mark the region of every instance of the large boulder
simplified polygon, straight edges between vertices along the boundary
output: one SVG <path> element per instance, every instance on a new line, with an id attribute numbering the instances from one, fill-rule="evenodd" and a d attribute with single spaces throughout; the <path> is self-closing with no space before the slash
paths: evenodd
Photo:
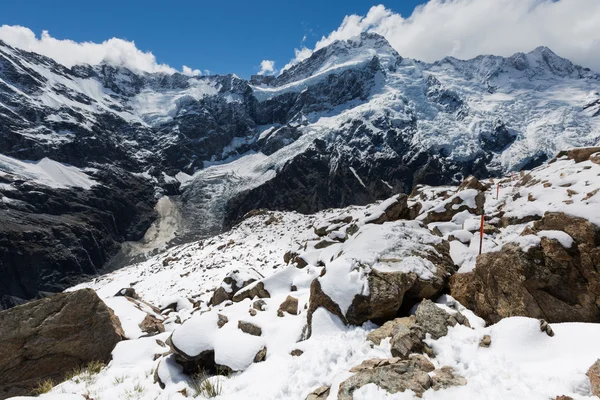
<path id="1" fill-rule="evenodd" d="M 459 213 L 465 211 L 482 216 L 485 202 L 485 193 L 477 189 L 466 188 L 466 189 L 459 191 L 433 208 L 426 211 L 416 218 L 426 224 L 434 222 L 446 222 L 451 221 L 454 216 Z"/>
<path id="2" fill-rule="evenodd" d="M 454 271 L 454 265 L 449 255 L 449 247 L 448 243 L 425 228 L 417 221 L 398 221 L 379 225 L 369 224 L 362 226 L 358 232 L 344 243 L 339 254 L 326 264 L 324 275 L 312 281 L 308 320 L 310 325 L 312 315 L 319 307 L 323 307 L 340 318 L 344 323 L 358 325 L 370 320 L 382 323 L 396 317 L 401 308 L 408 309 L 422 299 L 436 297 L 444 287 L 449 277 Z"/>
<path id="3" fill-rule="evenodd" d="M 59 381 L 75 368 L 92 361 L 109 362 L 114 347 L 125 336 L 119 320 L 92 289 L 83 289 L 73 292 L 60 294 L 0 312 L 0 398 L 28 394 L 40 381 L 48 379 Z"/>
<path id="4" fill-rule="evenodd" d="M 339 385 L 338 400 L 352 400 L 355 391 L 368 384 L 374 384 L 392 394 L 412 390 L 419 398 L 427 389 L 440 390 L 451 386 L 466 385 L 466 381 L 463 377 L 456 375 L 450 367 L 444 367 L 437 369 L 428 359 L 421 355 L 414 355 L 404 361 L 398 358 L 365 360 L 362 364 L 351 369 L 355 374 Z"/>
<path id="5" fill-rule="evenodd" d="M 259 327 L 249 323 L 241 321 L 236 324 L 228 322 L 228 318 L 215 312 L 208 312 L 194 315 L 173 331 L 167 342 L 175 355 L 175 361 L 183 366 L 183 371 L 188 374 L 193 374 L 204 371 L 212 373 L 228 373 L 234 371 L 243 371 L 253 363 L 264 360 L 266 353 L 265 340 L 260 337 Z"/>
<path id="6" fill-rule="evenodd" d="M 549 322 L 600 322 L 600 272 L 597 267 L 600 263 L 600 228 L 581 218 L 574 217 L 561 213 L 546 213 L 544 217 L 514 243 L 505 244 L 500 251 L 479 255 L 473 272 L 453 275 L 450 284 L 451 295 L 462 304 L 490 323 L 494 323 L 505 317 L 522 316 L 544 319 Z"/>

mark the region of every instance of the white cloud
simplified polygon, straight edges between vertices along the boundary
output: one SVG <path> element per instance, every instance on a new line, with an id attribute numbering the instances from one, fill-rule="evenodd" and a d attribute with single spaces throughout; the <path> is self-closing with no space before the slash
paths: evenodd
<path id="1" fill-rule="evenodd" d="M 335 41 L 351 38 L 366 30 L 384 35 L 395 49 L 403 56 L 431 62 L 450 55 L 459 58 L 471 58 L 481 54 L 511 55 L 517 52 L 528 52 L 539 46 L 547 46 L 560 55 L 578 64 L 600 71 L 600 1 L 596 0 L 432 0 L 416 8 L 407 19 L 381 5 L 372 7 L 365 16 L 352 15 L 345 17 L 339 28 L 317 42 L 314 51 Z M 295 63 L 306 57 L 306 50 L 296 50 L 296 56 L 291 63 Z"/>
<path id="2" fill-rule="evenodd" d="M 185 65 L 184 64 L 182 68 L 182 72 L 184 75 L 193 76 L 197 76 L 202 74 L 202 72 L 198 69 L 193 69 Z"/>
<path id="3" fill-rule="evenodd" d="M 275 65 L 275 61 L 269 60 L 263 60 L 261 63 L 261 69 L 258 74 L 261 75 L 268 74 L 272 74 L 276 73 Z"/>
<path id="4" fill-rule="evenodd" d="M 0 28 L 0 39 L 11 46 L 47 56 L 68 67 L 80 64 L 96 65 L 105 62 L 112 65 L 125 67 L 135 71 L 173 73 L 178 71 L 168 65 L 158 63 L 154 55 L 150 52 L 144 52 L 138 49 L 134 42 L 113 38 L 100 43 L 86 42 L 77 42 L 70 40 L 62 40 L 54 38 L 45 30 L 38 39 L 34 32 L 26 27 L 3 25 Z M 184 66 L 182 72 L 187 75 L 198 75 L 201 71 Z"/>

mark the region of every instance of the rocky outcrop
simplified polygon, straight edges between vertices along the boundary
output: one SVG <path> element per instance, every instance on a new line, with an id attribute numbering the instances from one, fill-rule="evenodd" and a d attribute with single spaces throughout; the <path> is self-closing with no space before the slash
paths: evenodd
<path id="1" fill-rule="evenodd" d="M 505 317 L 516 316 L 526 316 L 545 320 L 549 322 L 600 322 L 600 272 L 597 267 L 600 263 L 600 229 L 586 220 L 561 213 L 546 213 L 542 219 L 535 223 L 528 238 L 539 241 L 539 245 L 532 246 L 524 252 L 518 244 L 510 243 L 497 252 L 483 254 L 478 257 L 475 269 L 468 273 L 455 275 L 451 278 L 450 287 L 451 294 L 454 298 L 490 323 L 494 323 Z M 557 232 L 564 236 L 571 246 L 566 247 L 559 240 L 551 238 L 543 232 Z"/>
<path id="2" fill-rule="evenodd" d="M 73 292 L 60 294 L 0 312 L 0 398 L 28 394 L 41 380 L 50 379 L 58 381 L 75 368 L 92 361 L 109 362 L 114 347 L 124 336 L 119 320 L 92 289 L 84 289 Z"/>
<path id="3" fill-rule="evenodd" d="M 338 400 L 352 400 L 355 391 L 368 384 L 374 384 L 392 394 L 412 390 L 419 398 L 428 389 L 439 390 L 452 386 L 461 386 L 467 383 L 464 378 L 454 373 L 453 369 L 447 366 L 436 370 L 434 365 L 422 355 L 413 355 L 405 361 L 398 358 L 365 360 L 362 364 L 351 369 L 355 374 L 340 384 L 338 394 Z"/>
<path id="4" fill-rule="evenodd" d="M 57 293 L 77 283 L 83 278 L 95 275 L 102 271 L 106 264 L 119 250 L 122 242 L 140 240 L 156 216 L 154 209 L 154 189 L 145 181 L 115 168 L 108 171 L 97 171 L 94 177 L 100 184 L 93 186 L 88 190 L 78 188 L 60 189 L 24 182 L 3 176 L 10 181 L 5 185 L 0 184 L 0 274 L 3 278 L 0 284 L 0 309 L 7 308 L 50 293 Z"/>

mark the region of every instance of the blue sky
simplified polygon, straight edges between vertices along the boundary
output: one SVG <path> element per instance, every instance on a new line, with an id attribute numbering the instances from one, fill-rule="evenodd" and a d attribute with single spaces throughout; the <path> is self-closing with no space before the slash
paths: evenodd
<path id="1" fill-rule="evenodd" d="M 373 5 L 384 4 L 387 8 L 408 17 L 416 5 L 423 2 L 418 0 L 373 1 L 363 0 L 306 0 L 298 1 L 272 0 L 250 1 L 246 0 L 194 1 L 181 0 L 173 2 L 155 1 L 106 0 L 99 2 L 76 0 L 31 0 L 3 2 L 0 14 L 0 25 L 21 25 L 29 28 L 39 36 L 44 29 L 57 39 L 69 39 L 79 42 L 87 41 L 100 42 L 115 37 L 134 41 L 139 49 L 152 52 L 160 63 L 165 63 L 177 68 L 185 65 L 214 73 L 235 73 L 246 78 L 260 70 L 260 62 L 264 59 L 276 61 L 276 67 L 280 68 L 294 57 L 294 49 L 304 45 L 312 48 L 317 40 L 336 29 L 346 15 L 354 14 L 365 15 Z M 306 43 L 301 42 L 306 35 Z"/>

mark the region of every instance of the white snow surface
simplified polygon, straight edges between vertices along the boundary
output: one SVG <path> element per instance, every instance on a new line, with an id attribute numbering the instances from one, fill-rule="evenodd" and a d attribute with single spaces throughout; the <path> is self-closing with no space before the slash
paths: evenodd
<path id="1" fill-rule="evenodd" d="M 54 188 L 59 188 L 78 187 L 84 189 L 88 189 L 97 184 L 94 180 L 81 169 L 54 161 L 48 158 L 44 158 L 38 161 L 22 161 L 0 154 L 0 176 L 8 174 L 15 175 L 23 179 Z"/>

